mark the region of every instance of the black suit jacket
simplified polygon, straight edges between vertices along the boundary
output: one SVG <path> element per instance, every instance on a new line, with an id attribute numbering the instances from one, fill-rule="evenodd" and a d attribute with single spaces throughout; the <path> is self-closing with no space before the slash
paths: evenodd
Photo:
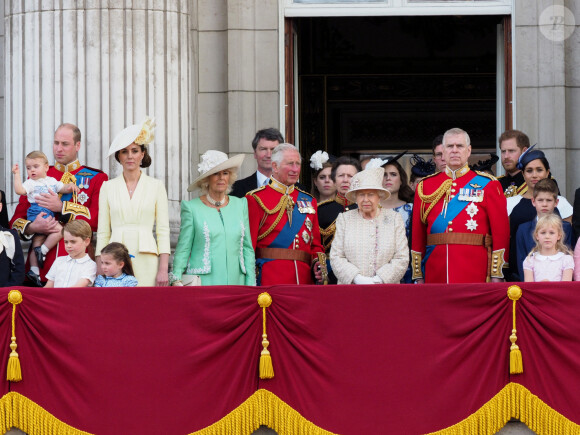
<path id="1" fill-rule="evenodd" d="M 573 207 L 572 223 L 573 231 L 572 245 L 575 246 L 577 241 L 580 236 L 580 187 L 575 192 Z"/>
<path id="2" fill-rule="evenodd" d="M 2 202 L 1 200 L 2 205 L 2 209 L 0 212 L 0 227 L 9 228 L 9 221 L 8 217 L 6 200 L 4 191 L 0 191 L 0 193 L 2 197 Z"/>
<path id="3" fill-rule="evenodd" d="M 0 231 L 9 231 L 14 238 L 15 246 L 15 251 L 13 260 L 11 261 L 6 254 L 5 249 L 0 254 L 0 287 L 21 286 L 24 280 L 25 269 L 23 252 L 21 246 L 19 237 L 17 231 L 0 227 Z"/>
<path id="4" fill-rule="evenodd" d="M 243 198 L 248 192 L 257 188 L 257 171 L 255 173 L 243 179 L 237 181 L 233 184 L 232 189 L 230 195 L 238 197 Z"/>

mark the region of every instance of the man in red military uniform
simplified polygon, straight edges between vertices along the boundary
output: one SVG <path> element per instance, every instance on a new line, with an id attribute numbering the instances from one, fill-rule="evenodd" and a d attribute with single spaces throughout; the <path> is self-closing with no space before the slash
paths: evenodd
<path id="1" fill-rule="evenodd" d="M 17 230 L 22 239 L 27 240 L 31 238 L 34 233 L 48 234 L 54 232 L 61 231 L 61 225 L 73 219 L 87 220 L 93 230 L 97 231 L 99 194 L 102 185 L 108 178 L 104 172 L 81 165 L 78 159 L 78 152 L 81 146 L 81 133 L 77 126 L 67 123 L 58 127 L 54 136 L 53 151 L 56 164 L 48 169 L 47 175 L 65 183 L 74 182 L 80 189 L 75 202 L 72 194 L 62 195 L 51 193 L 42 194 L 37 201 L 39 205 L 55 212 L 55 218 L 50 217 L 44 218 L 44 212 L 31 222 L 26 219 L 29 204 L 26 195 L 21 196 L 10 224 L 11 228 Z M 45 281 L 45 275 L 49 270 L 57 256 L 67 255 L 64 246 L 64 239 L 59 244 L 47 253 L 43 266 L 40 270 L 40 276 L 27 275 L 35 285 L 41 285 L 40 280 Z M 28 255 L 35 255 L 32 250 Z"/>
<path id="2" fill-rule="evenodd" d="M 322 275 L 319 260 L 319 254 L 324 260 L 324 250 L 322 246 L 318 222 L 316 200 L 310 195 L 293 186 L 298 181 L 301 165 L 301 156 L 296 148 L 288 143 L 276 146 L 272 154 L 272 174 L 268 184 L 250 192 L 246 196 L 248 203 L 250 228 L 253 246 L 256 252 L 257 285 L 286 284 L 313 284 L 313 276 L 319 282 Z"/>
<path id="3" fill-rule="evenodd" d="M 503 280 L 503 266 L 507 258 L 509 242 L 509 226 L 506 202 L 501 185 L 494 177 L 482 172 L 475 172 L 469 169 L 467 162 L 471 152 L 469 135 L 461 129 L 453 128 L 444 134 L 444 157 L 446 164 L 445 170 L 423 179 L 417 187 L 413 210 L 411 263 L 413 271 L 413 279 L 419 283 L 457 283 L 494 281 L 498 282 Z"/>

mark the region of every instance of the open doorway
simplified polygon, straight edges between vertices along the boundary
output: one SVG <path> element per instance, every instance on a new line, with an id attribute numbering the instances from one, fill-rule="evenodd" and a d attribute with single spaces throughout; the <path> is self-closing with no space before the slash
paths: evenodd
<path id="1" fill-rule="evenodd" d="M 297 115 L 297 139 L 304 157 L 309 157 L 315 150 L 324 149 L 333 155 L 350 154 L 354 156 L 374 153 L 383 154 L 406 150 L 413 152 L 429 152 L 434 137 L 453 127 L 461 127 L 470 133 L 474 154 L 494 152 L 496 148 L 498 110 L 504 111 L 503 100 L 511 102 L 511 87 L 502 88 L 502 102 L 497 97 L 498 84 L 511 83 L 509 37 L 499 36 L 506 40 L 507 48 L 498 43 L 498 28 L 506 27 L 509 35 L 509 16 L 468 16 L 328 17 L 289 18 L 286 27 L 287 41 L 296 41 L 292 58 L 297 64 L 287 68 L 287 84 L 296 83 L 297 107 L 289 111 Z M 498 68 L 498 50 L 505 51 L 502 68 Z M 506 127 L 510 127 L 511 111 L 506 110 Z M 498 70 L 505 71 L 498 79 Z M 287 129 L 294 127 L 287 123 Z"/>

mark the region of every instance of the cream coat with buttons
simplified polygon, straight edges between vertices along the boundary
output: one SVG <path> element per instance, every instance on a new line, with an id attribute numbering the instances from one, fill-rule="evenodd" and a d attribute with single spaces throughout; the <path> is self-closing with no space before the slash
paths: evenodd
<path id="1" fill-rule="evenodd" d="M 158 268 L 157 263 L 159 254 L 170 253 L 170 238 L 167 195 L 165 187 L 161 181 L 142 173 L 132 197 L 130 197 L 123 175 L 103 183 L 99 197 L 99 215 L 96 253 L 97 257 L 103 248 L 111 242 L 119 242 L 124 244 L 135 258 L 132 259 L 135 274 L 140 286 L 154 286 Z M 152 234 L 155 225 L 157 241 Z"/>
<path id="2" fill-rule="evenodd" d="M 404 224 L 400 214 L 392 210 L 380 208 L 376 219 L 366 221 L 358 210 L 352 210 L 339 214 L 336 223 L 336 230 L 330 253 L 330 260 L 332 269 L 338 280 L 338 284 L 352 284 L 357 273 L 366 277 L 379 276 L 384 283 L 399 283 L 408 266 L 409 258 L 408 243 Z"/>

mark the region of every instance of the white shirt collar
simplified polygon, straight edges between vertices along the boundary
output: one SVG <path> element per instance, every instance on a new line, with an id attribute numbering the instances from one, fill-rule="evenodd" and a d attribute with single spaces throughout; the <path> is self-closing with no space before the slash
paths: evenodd
<path id="1" fill-rule="evenodd" d="M 541 261 L 553 260 L 557 260 L 561 258 L 564 254 L 563 252 L 559 252 L 553 255 L 547 256 L 545 256 L 541 254 L 538 252 L 536 252 L 535 255 L 536 258 Z"/>
<path id="2" fill-rule="evenodd" d="M 259 187 L 263 186 L 266 181 L 269 180 L 269 177 L 268 177 L 263 174 L 258 170 L 257 173 L 257 187 Z"/>
<path id="3" fill-rule="evenodd" d="M 80 263 L 84 263 L 91 260 L 90 256 L 87 254 L 85 254 L 85 256 L 79 259 L 74 259 L 69 255 L 67 255 L 66 260 L 68 262 L 75 261 L 73 262 Z"/>

